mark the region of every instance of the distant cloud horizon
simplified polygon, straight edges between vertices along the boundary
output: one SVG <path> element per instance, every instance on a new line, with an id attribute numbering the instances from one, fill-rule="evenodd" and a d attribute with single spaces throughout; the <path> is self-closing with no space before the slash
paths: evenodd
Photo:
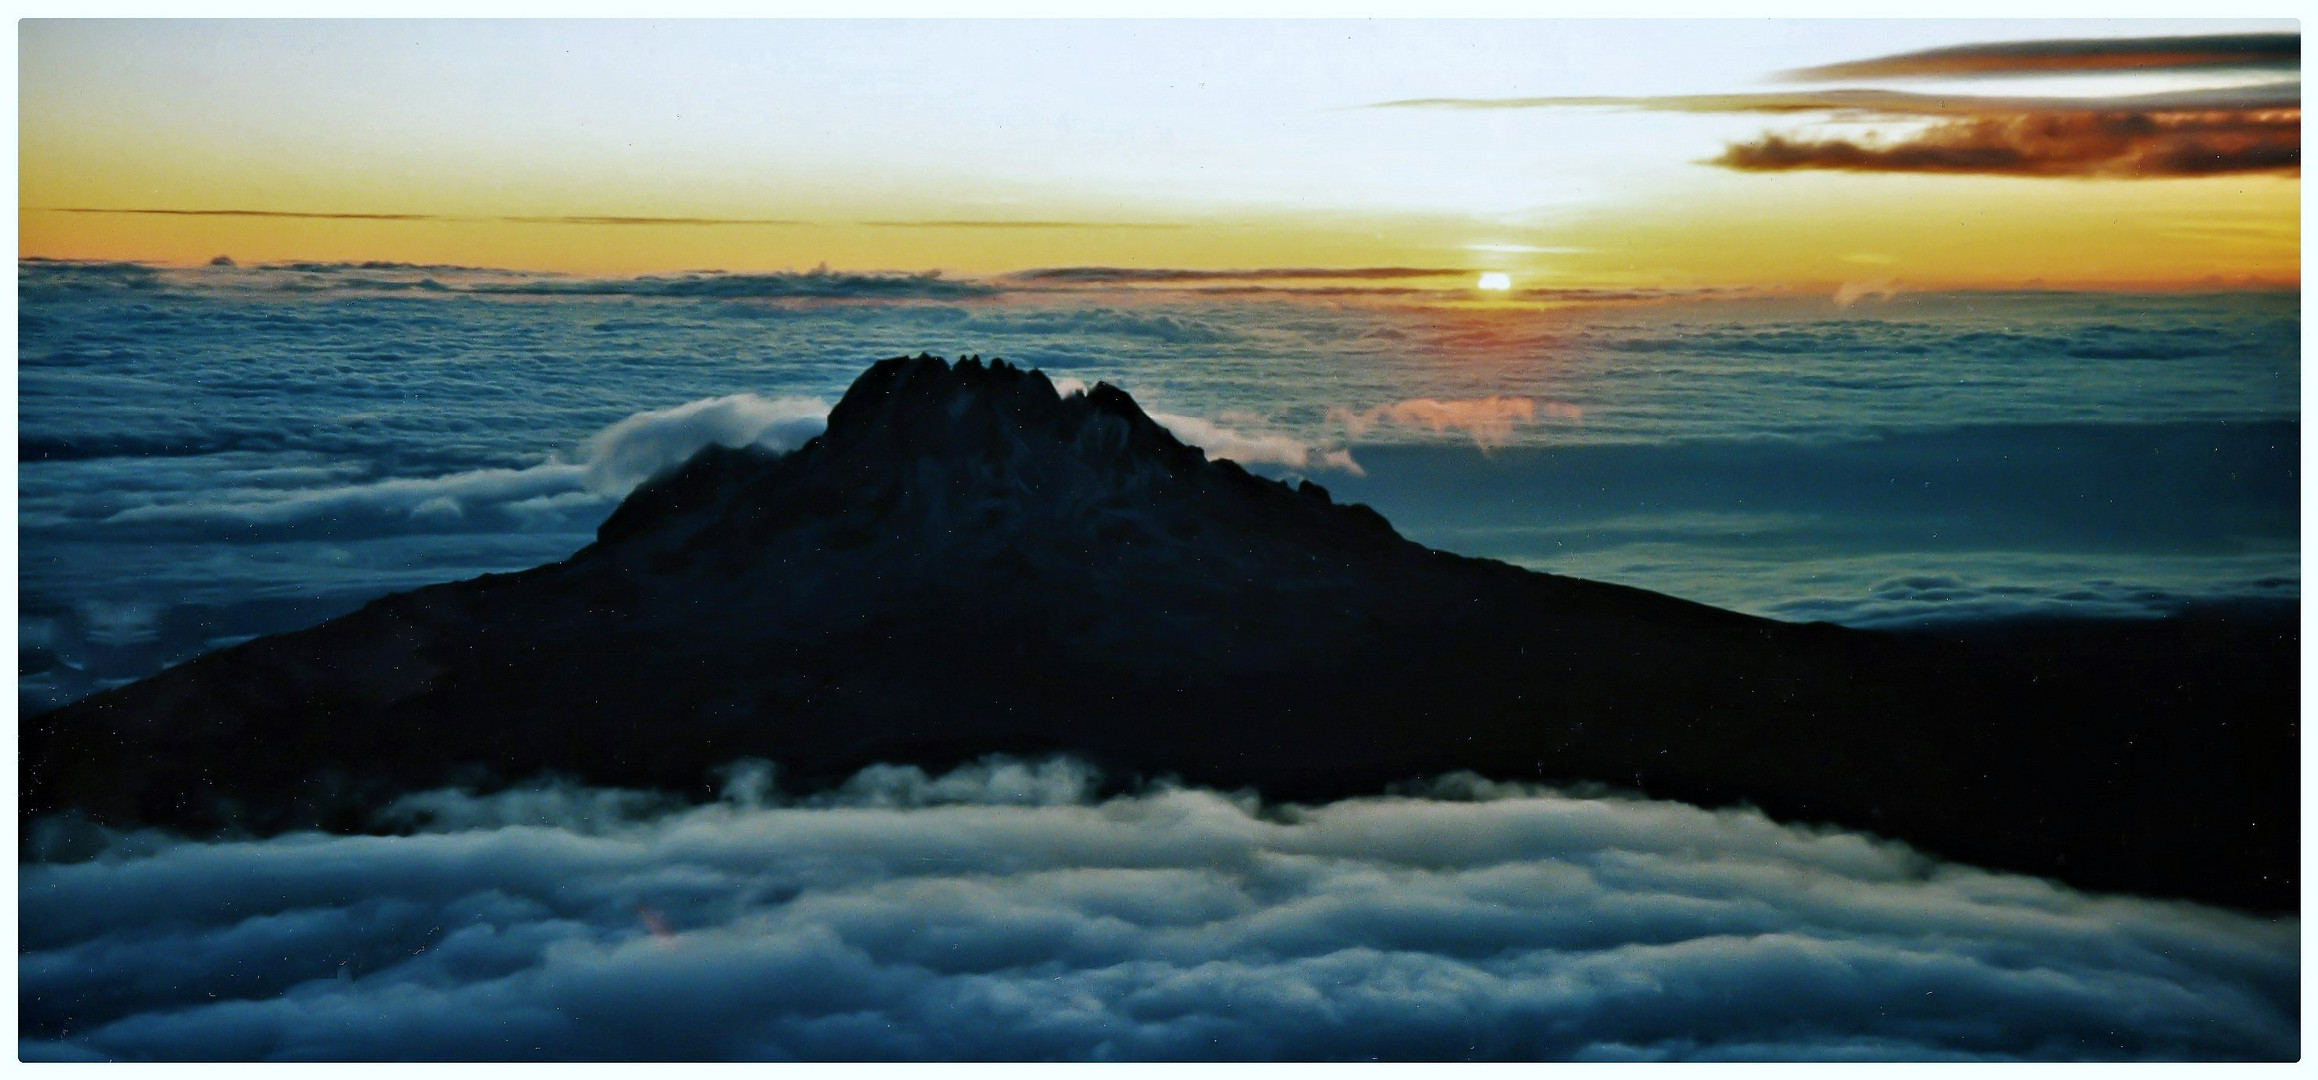
<path id="1" fill-rule="evenodd" d="M 1139 268 L 1098 266 L 1035 268 L 1006 275 L 1016 280 L 1040 282 L 1064 282 L 1082 284 L 1117 284 L 1305 280 L 1395 280 L 1449 277 L 1473 274 L 1471 270 L 1460 268 L 1382 266 L 1361 267 L 1266 267 L 1239 269 Z"/>

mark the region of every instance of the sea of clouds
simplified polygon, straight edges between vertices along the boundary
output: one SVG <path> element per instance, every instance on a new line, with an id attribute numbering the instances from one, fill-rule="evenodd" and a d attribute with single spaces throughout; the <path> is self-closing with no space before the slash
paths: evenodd
<path id="1" fill-rule="evenodd" d="M 591 279 L 437 266 L 304 264 L 163 270 L 126 264 L 23 262 L 19 281 L 20 704 L 41 709 L 250 636 L 306 626 L 391 591 L 549 563 L 580 549 L 628 489 L 708 444 L 797 446 L 869 362 L 896 354 L 993 355 L 1044 369 L 1064 387 L 1113 381 L 1184 439 L 1273 476 L 1307 475 L 1431 546 L 1671 593 L 1773 617 L 1878 625 L 2024 614 L 2150 615 L 2205 601 L 2294 600 L 2299 593 L 2299 320 L 2292 294 L 1978 294 L 1766 299 L 1644 297 L 1574 306 L 1445 307 L 1408 296 L 1290 292 L 1303 278 L 1255 277 L 1214 295 L 1215 274 L 1088 272 L 988 280 L 828 271 Z"/>
<path id="2" fill-rule="evenodd" d="M 2044 881 L 1952 866 L 1862 834 L 1775 824 L 1758 814 L 1448 777 L 1395 794 L 1315 806 L 1265 805 L 1248 795 L 1163 785 L 1103 798 L 1091 772 L 1069 761 L 988 760 L 939 776 L 883 765 L 815 798 L 783 796 L 766 766 L 736 767 L 721 801 L 685 808 L 639 793 L 550 784 L 485 796 L 447 790 L 409 797 L 385 816 L 408 834 L 201 842 L 121 835 L 101 858 L 25 864 L 20 873 L 20 1051 L 26 1059 L 1151 1059 L 2296 1059 L 2299 922 L 2146 899 L 2082 894 Z"/>

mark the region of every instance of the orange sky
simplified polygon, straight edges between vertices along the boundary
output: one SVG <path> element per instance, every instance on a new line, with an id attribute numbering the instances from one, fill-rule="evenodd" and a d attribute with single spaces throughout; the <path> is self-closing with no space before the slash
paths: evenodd
<path id="1" fill-rule="evenodd" d="M 1778 69 L 2021 33 L 2013 24 L 1647 24 L 1467 26 L 1364 24 L 1345 36 L 1259 23 L 1254 34 L 1208 24 L 751 24 L 737 28 L 611 24 L 25 23 L 20 118 L 20 255 L 166 262 L 378 259 L 599 273 L 832 267 L 986 274 L 1043 266 L 1433 266 L 1509 272 L 1519 286 L 1766 286 L 1815 289 L 1891 280 L 1916 288 L 2048 285 L 2140 286 L 2299 282 L 2299 181 L 2291 172 L 2160 180 L 1735 172 L 1705 164 L 1722 146 L 1777 126 L 1758 116 L 1671 116 L 1631 110 L 1537 110 L 1445 114 L 1360 107 L 1434 93 L 1689 92 L 1749 84 Z M 419 216 L 416 220 L 80 213 L 65 208 L 211 210 Z M 506 220 L 579 216 L 745 219 L 756 223 L 600 224 Z M 971 79 L 935 64 L 943 56 L 984 56 Z M 1366 73 L 1351 62 L 1383 56 L 1400 66 Z"/>

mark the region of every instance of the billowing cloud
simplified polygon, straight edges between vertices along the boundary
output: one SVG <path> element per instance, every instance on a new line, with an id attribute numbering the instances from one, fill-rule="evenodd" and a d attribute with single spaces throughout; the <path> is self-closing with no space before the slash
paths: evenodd
<path id="1" fill-rule="evenodd" d="M 1295 469 L 1319 468 L 1340 470 L 1355 475 L 1365 475 L 1365 471 L 1346 449 L 1315 446 L 1293 436 L 1261 433 L 1250 434 L 1201 418 L 1151 411 L 1149 416 L 1184 442 L 1202 448 L 1213 458 L 1229 459 L 1243 465 L 1275 465 Z"/>
<path id="2" fill-rule="evenodd" d="M 2000 77 L 2017 75 L 2212 70 L 2298 70 L 2300 51 L 2298 33 L 2255 33 L 2249 34 L 2061 40 L 1968 44 L 1794 70 L 1782 75 L 1790 82 L 1872 78 Z"/>
<path id="3" fill-rule="evenodd" d="M 828 406 L 818 399 L 796 398 L 769 399 L 745 393 L 691 402 L 671 408 L 645 412 L 623 419 L 590 438 L 582 449 L 588 488 L 600 494 L 621 496 L 660 473 L 674 468 L 710 444 L 732 447 L 756 445 L 776 450 L 792 449 L 819 434 L 826 425 Z"/>
<path id="4" fill-rule="evenodd" d="M 1526 397 L 1492 395 L 1488 398 L 1464 400 L 1415 399 L 1357 410 L 1333 406 L 1327 414 L 1330 421 L 1344 424 L 1350 436 L 1357 439 L 1384 423 L 1427 429 L 1439 433 L 1453 430 L 1467 433 L 1484 451 L 1510 443 L 1516 425 L 1533 422 L 1539 409 L 1536 401 Z M 1561 419 L 1578 420 L 1583 414 L 1576 406 L 1556 402 L 1547 404 L 1547 415 Z"/>
<path id="5" fill-rule="evenodd" d="M 401 809 L 412 835 L 199 843 L 133 836 L 88 862 L 27 864 L 20 870 L 20 1056 L 131 1059 L 1364 1059 L 2293 1059 L 2298 1056 L 2298 920 L 2071 891 L 2042 881 L 1955 867 L 1856 833 L 1778 825 L 1749 810 L 1720 811 L 1452 777 L 1395 796 L 1266 808 L 1247 796 L 1164 787 L 1098 801 L 1083 768 L 992 760 L 939 777 L 883 766 L 818 799 L 781 798 L 763 770 L 738 770 L 723 801 L 685 810 L 633 793 L 550 786 L 486 797 L 437 792 Z"/>
<path id="6" fill-rule="evenodd" d="M 528 467 L 472 470 L 438 477 L 409 477 L 288 491 L 247 491 L 129 507 L 106 518 L 97 526 L 111 532 L 206 535 L 220 531 L 257 536 L 367 535 L 429 531 L 490 531 L 531 527 L 588 528 L 636 485 L 680 464 L 709 444 L 791 450 L 824 428 L 828 405 L 819 399 L 739 394 L 697 401 L 627 417 L 585 440 L 571 459 L 554 459 Z"/>

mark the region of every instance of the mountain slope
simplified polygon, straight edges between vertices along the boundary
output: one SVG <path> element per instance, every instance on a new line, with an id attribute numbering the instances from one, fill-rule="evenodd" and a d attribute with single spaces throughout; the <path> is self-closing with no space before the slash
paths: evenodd
<path id="1" fill-rule="evenodd" d="M 1335 797 L 1461 767 L 1504 778 L 1601 781 L 1710 805 L 1747 800 L 1781 816 L 1871 828 L 1971 862 L 2060 875 L 2081 883 L 2278 907 L 2296 896 L 2291 635 L 2269 622 L 2222 619 L 2198 648 L 2124 647 L 2116 629 L 2078 625 L 1971 643 L 1781 624 L 1642 592 L 1435 552 L 1401 538 L 1374 512 L 1253 475 L 1181 443 L 1111 386 L 1063 397 L 1036 371 L 922 357 L 874 364 L 834 408 L 826 434 L 789 455 L 713 448 L 631 496 L 600 529 L 597 542 L 560 564 L 398 594 L 313 629 L 252 641 L 26 722 L 22 763 L 23 809 L 203 829 L 362 828 L 382 800 L 419 786 L 520 780 L 545 771 L 705 795 L 716 768 L 742 756 L 775 759 L 791 784 L 825 783 L 878 760 L 944 764 L 990 752 L 1081 754 L 1122 778 L 1168 774 L 1295 799 Z"/>

